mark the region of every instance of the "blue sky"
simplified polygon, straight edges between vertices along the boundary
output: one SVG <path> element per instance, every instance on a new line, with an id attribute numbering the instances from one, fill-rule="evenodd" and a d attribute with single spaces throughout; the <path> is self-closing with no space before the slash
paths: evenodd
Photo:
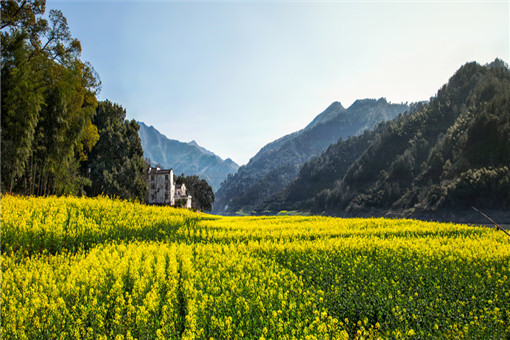
<path id="1" fill-rule="evenodd" d="M 262 146 L 275 139 L 302 128 L 334 101 L 339 101 L 347 108 L 355 99 L 384 97 L 393 102 L 428 100 L 462 64 L 472 60 L 484 64 L 498 57 L 508 63 L 510 54 L 509 1 L 452 2 L 430 1 L 381 1 L 273 2 L 221 1 L 182 2 L 176 1 L 48 1 L 46 9 L 60 9 L 68 20 L 73 36 L 81 41 L 83 59 L 91 62 L 103 81 L 100 99 L 110 99 L 126 108 L 128 117 L 153 125 L 169 138 L 187 142 L 193 140 L 224 158 L 230 157 L 239 164 L 245 164 Z"/>

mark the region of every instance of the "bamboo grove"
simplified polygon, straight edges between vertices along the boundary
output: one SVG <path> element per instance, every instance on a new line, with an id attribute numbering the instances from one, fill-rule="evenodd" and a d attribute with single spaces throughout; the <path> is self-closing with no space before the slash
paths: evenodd
<path id="1" fill-rule="evenodd" d="M 54 197 L 42 198 L 26 197 L 2 196 L 2 246 L 1 339 L 371 339 L 434 338 L 501 339 L 510 337 L 510 238 L 494 229 L 473 226 L 404 220 L 376 219 L 342 219 L 322 217 L 219 217 L 168 207 L 156 207 L 103 197 L 93 198 Z"/>
<path id="2" fill-rule="evenodd" d="M 2 82 L 1 101 L 1 129 L 2 141 L 1 164 L 1 192 L 28 195 L 85 195 L 94 196 L 102 193 L 123 198 L 143 199 L 147 188 L 143 178 L 146 165 L 138 133 L 139 125 L 134 121 L 126 121 L 126 111 L 119 105 L 106 100 L 98 103 L 97 96 L 101 88 L 101 80 L 90 63 L 82 59 L 80 41 L 72 36 L 67 20 L 59 9 L 46 11 L 46 0 L 6 0 L 0 2 L 1 14 L 1 78 Z"/>

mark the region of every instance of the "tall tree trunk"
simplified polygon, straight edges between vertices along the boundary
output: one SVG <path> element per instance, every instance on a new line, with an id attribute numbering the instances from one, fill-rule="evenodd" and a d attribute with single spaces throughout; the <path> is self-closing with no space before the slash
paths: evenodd
<path id="1" fill-rule="evenodd" d="M 11 178 L 9 190 L 9 194 L 12 194 L 12 190 L 14 185 L 14 181 L 15 175 L 13 174 L 12 173 Z"/>
<path id="2" fill-rule="evenodd" d="M 48 176 L 47 174 L 43 175 L 45 176 L 44 181 L 44 185 L 43 196 L 46 196 L 47 188 L 48 180 Z"/>
<path id="3" fill-rule="evenodd" d="M 37 192 L 36 195 L 38 196 L 40 195 L 41 179 L 42 175 L 40 172 L 38 175 L 38 182 L 36 188 L 36 190 L 33 190 Z"/>
<path id="4" fill-rule="evenodd" d="M 35 174 L 34 163 L 34 159 L 33 152 L 32 150 L 31 156 L 30 175 L 29 180 L 30 178 L 29 185 L 29 195 L 32 196 L 33 194 L 34 188 L 34 184 L 35 180 L 34 179 Z"/>

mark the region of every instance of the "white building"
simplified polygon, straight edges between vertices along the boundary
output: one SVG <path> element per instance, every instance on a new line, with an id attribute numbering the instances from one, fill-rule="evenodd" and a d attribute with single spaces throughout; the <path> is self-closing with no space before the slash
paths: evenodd
<path id="1" fill-rule="evenodd" d="M 187 195 L 185 184 L 180 184 L 176 185 L 174 181 L 173 169 L 162 169 L 158 167 L 149 167 L 148 172 L 148 192 L 146 200 L 149 204 L 175 205 L 177 201 L 184 202 L 181 200 L 186 200 L 185 207 L 189 209 L 191 208 L 192 195 Z"/>
<path id="2" fill-rule="evenodd" d="M 175 193 L 174 197 L 176 202 L 179 200 L 181 201 L 186 200 L 185 208 L 190 209 L 191 207 L 191 202 L 192 196 L 187 194 L 187 190 L 185 185 L 184 183 L 182 184 L 176 184 L 175 187 Z"/>

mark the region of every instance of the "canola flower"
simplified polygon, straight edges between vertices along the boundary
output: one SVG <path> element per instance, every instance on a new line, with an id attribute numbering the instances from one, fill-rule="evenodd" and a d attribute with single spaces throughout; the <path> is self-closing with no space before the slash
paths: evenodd
<path id="1" fill-rule="evenodd" d="M 114 241 L 157 240 L 166 238 L 183 225 L 193 225 L 200 215 L 191 211 L 166 207 L 147 206 L 143 204 L 111 199 L 106 197 L 88 198 L 66 197 L 31 197 L 27 198 L 8 196 L 2 196 L 1 202 L 2 208 L 2 227 L 1 232 L 3 253 L 23 251 L 28 254 L 35 254 L 46 251 L 52 253 L 58 252 L 64 249 L 73 250 L 87 249 L 103 242 Z"/>
<path id="2" fill-rule="evenodd" d="M 74 254 L 66 252 L 56 255 L 35 256 L 21 260 L 15 257 L 5 257 L 2 262 L 2 338 L 41 339 L 61 338 L 65 339 L 112 338 L 147 338 L 178 339 L 180 316 L 177 303 L 179 277 L 175 246 L 136 242 L 128 245 L 101 245 L 87 253 L 81 252 Z"/>
<path id="3" fill-rule="evenodd" d="M 217 217 L 173 208 L 157 207 L 106 198 L 26 198 L 2 196 L 2 244 L 1 339 L 411 339 L 416 338 L 439 339 L 502 339 L 510 337 L 510 239 L 492 229 L 462 225 L 403 220 L 373 219 L 344 219 L 321 217 Z"/>

